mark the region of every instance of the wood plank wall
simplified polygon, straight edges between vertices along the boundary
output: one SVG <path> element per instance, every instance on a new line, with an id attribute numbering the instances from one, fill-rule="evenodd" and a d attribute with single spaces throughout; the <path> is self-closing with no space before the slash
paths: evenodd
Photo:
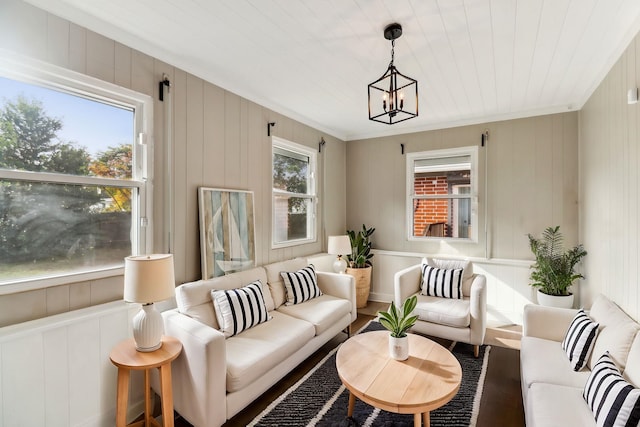
<path id="1" fill-rule="evenodd" d="M 640 205 L 640 104 L 627 105 L 627 91 L 640 86 L 640 36 L 636 36 L 580 112 L 579 122 L 580 136 L 579 158 L 580 170 L 580 235 L 589 253 L 585 264 L 586 288 L 589 301 L 599 293 L 605 294 L 636 320 L 640 320 L 640 292 L 638 283 L 640 279 L 640 227 L 637 222 Z"/>
<path id="2" fill-rule="evenodd" d="M 200 263 L 197 194 L 197 186 L 251 190 L 255 192 L 256 210 L 257 263 L 262 264 L 319 252 L 326 249 L 326 235 L 344 233 L 346 221 L 345 158 L 345 143 L 341 140 L 240 97 L 171 65 L 18 0 L 3 0 L 0 4 L 0 49 L 15 53 L 134 90 L 152 97 L 154 101 L 153 143 L 154 147 L 154 248 L 154 252 L 166 252 L 171 231 L 177 283 L 200 279 Z M 267 136 L 267 122 L 277 122 L 271 134 L 315 148 L 322 137 L 327 142 L 318 158 L 319 173 L 318 240 L 312 244 L 276 250 L 271 250 L 271 161 L 270 140 Z M 0 296 L 0 326 L 122 298 L 122 277 L 117 277 L 63 285 L 55 292 L 44 289 L 17 294 Z M 165 111 L 167 104 L 158 101 L 158 84 L 165 73 L 171 81 L 171 111 Z M 173 231 L 169 227 L 164 208 L 169 184 L 174 188 L 172 205 Z M 165 117 L 169 112 L 171 116 L 172 159 L 166 156 Z M 169 166 L 173 182 L 168 182 L 167 173 Z"/>

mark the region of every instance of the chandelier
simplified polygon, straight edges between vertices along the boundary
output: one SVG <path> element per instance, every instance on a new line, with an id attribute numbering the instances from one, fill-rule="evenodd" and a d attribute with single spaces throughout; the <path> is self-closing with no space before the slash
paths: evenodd
<path id="1" fill-rule="evenodd" d="M 384 38 L 391 41 L 391 60 L 387 69 L 383 76 L 368 85 L 368 97 L 369 119 L 389 125 L 407 120 L 418 116 L 418 92 L 417 81 L 399 72 L 394 64 L 394 54 L 395 42 L 402 34 L 401 24 L 395 23 L 387 26 L 384 30 Z"/>

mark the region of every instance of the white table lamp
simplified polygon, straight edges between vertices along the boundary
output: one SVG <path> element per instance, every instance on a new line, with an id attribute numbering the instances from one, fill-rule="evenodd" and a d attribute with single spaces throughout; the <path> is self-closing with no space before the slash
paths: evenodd
<path id="1" fill-rule="evenodd" d="M 333 268 L 335 272 L 340 273 L 345 273 L 347 266 L 347 262 L 341 257 L 347 254 L 351 254 L 351 243 L 348 235 L 343 235 L 339 236 L 328 236 L 328 253 L 333 255 L 337 255 L 337 259 L 333 264 Z"/>
<path id="2" fill-rule="evenodd" d="M 134 317 L 132 323 L 134 339 L 136 344 L 136 349 L 141 352 L 151 352 L 161 347 L 161 339 L 164 332 L 162 315 L 156 310 L 154 303 L 168 299 L 175 295 L 175 280 L 173 258 L 172 254 L 149 254 L 151 255 L 131 256 L 125 258 L 124 287 L 124 301 L 143 304 L 142 308 Z"/>

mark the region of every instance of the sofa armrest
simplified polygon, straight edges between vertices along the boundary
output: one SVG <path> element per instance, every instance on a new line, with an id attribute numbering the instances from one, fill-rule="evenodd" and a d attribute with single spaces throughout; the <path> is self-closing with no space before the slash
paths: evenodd
<path id="1" fill-rule="evenodd" d="M 476 274 L 473 279 L 470 290 L 470 344 L 477 345 L 483 345 L 486 330 L 487 316 L 487 292 L 486 277 L 483 275 Z"/>
<path id="2" fill-rule="evenodd" d="M 394 301 L 399 308 L 407 298 L 420 290 L 421 266 L 422 265 L 418 264 L 399 271 L 394 276 Z"/>
<path id="3" fill-rule="evenodd" d="M 322 292 L 332 296 L 349 300 L 352 304 L 351 317 L 353 323 L 357 318 L 355 279 L 353 276 L 346 274 L 342 274 L 327 272 L 317 272 L 318 285 Z"/>
<path id="4" fill-rule="evenodd" d="M 575 316 L 578 310 L 570 309 L 547 307 L 533 304 L 529 304 L 524 307 L 523 328 L 523 336 L 527 336 L 551 340 L 559 342 L 563 340 L 571 322 Z"/>
<path id="5" fill-rule="evenodd" d="M 193 425 L 211 427 L 221 426 L 226 420 L 226 344 L 224 334 L 179 312 L 175 309 L 162 313 L 166 335 L 175 337 L 182 343 L 183 349 L 179 357 L 173 362 L 172 367 L 174 408 L 188 421 Z"/>

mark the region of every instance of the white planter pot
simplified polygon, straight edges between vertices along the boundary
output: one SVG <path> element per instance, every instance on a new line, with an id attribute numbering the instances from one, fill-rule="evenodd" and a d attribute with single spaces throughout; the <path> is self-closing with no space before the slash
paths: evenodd
<path id="1" fill-rule="evenodd" d="M 553 307 L 560 308 L 573 308 L 574 295 L 572 294 L 565 296 L 554 296 L 546 294 L 538 290 L 537 293 L 537 299 L 539 304 L 543 306 Z"/>
<path id="2" fill-rule="evenodd" d="M 408 359 L 409 353 L 409 341 L 407 336 L 400 338 L 396 338 L 389 335 L 389 353 L 390 357 L 396 360 L 403 361 Z"/>

